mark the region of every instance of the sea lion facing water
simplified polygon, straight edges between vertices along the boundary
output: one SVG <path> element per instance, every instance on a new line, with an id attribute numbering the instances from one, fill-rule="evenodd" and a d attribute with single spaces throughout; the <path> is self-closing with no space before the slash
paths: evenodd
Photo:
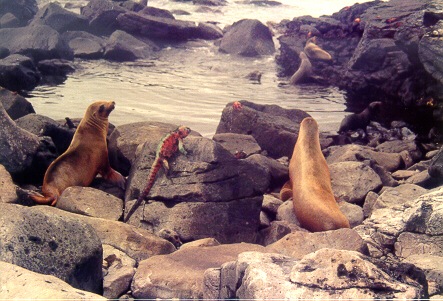
<path id="1" fill-rule="evenodd" d="M 91 104 L 88 108 L 75 133 L 69 148 L 50 165 L 45 173 L 42 190 L 44 196 L 30 195 L 31 199 L 38 203 L 55 205 L 63 191 L 67 188 L 73 186 L 89 186 L 97 174 L 101 174 L 103 178 L 114 183 L 124 189 L 125 181 L 122 175 L 111 168 L 109 162 L 107 144 L 106 138 L 108 130 L 108 117 L 116 105 L 114 101 L 99 101 Z"/>
<path id="2" fill-rule="evenodd" d="M 332 58 L 330 54 L 319 47 L 319 46 L 315 44 L 316 42 L 316 36 L 312 37 L 313 38 L 308 39 L 304 48 L 304 51 L 309 58 L 314 59 L 327 60 L 331 60 Z"/>
<path id="3" fill-rule="evenodd" d="M 304 52 L 300 52 L 299 56 L 301 60 L 301 63 L 298 69 L 292 76 L 289 81 L 290 84 L 296 84 L 308 78 L 312 75 L 312 65 L 309 60 L 309 59 Z"/>
<path id="4" fill-rule="evenodd" d="M 341 133 L 349 131 L 353 131 L 359 129 L 365 130 L 371 119 L 377 111 L 381 106 L 383 102 L 373 102 L 368 105 L 369 106 L 360 113 L 347 115 L 342 121 L 338 132 Z"/>
<path id="5" fill-rule="evenodd" d="M 333 194 L 329 169 L 320 147 L 318 125 L 316 121 L 311 117 L 307 117 L 302 121 L 298 137 L 289 166 L 290 186 L 292 189 L 293 202 L 295 213 L 302 227 L 313 232 L 331 230 L 342 228 L 350 228 L 349 221 L 340 210 Z M 286 185 L 285 189 L 290 188 Z"/>

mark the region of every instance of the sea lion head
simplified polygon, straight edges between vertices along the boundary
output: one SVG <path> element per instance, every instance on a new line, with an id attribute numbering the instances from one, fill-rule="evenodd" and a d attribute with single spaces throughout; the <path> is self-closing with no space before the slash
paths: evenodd
<path id="1" fill-rule="evenodd" d="M 303 135 L 311 137 L 318 137 L 318 133 L 319 127 L 318 129 L 318 124 L 314 118 L 310 117 L 305 117 L 300 125 L 300 127 L 299 136 Z"/>
<path id="2" fill-rule="evenodd" d="M 114 110 L 115 106 L 115 102 L 113 101 L 99 101 L 92 103 L 88 108 L 85 115 L 86 116 L 88 116 L 102 120 L 107 120 L 111 112 Z"/>

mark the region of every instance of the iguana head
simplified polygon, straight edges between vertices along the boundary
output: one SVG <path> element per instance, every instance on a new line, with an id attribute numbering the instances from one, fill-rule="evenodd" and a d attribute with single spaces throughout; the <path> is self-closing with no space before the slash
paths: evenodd
<path id="1" fill-rule="evenodd" d="M 177 133 L 178 133 L 181 138 L 186 138 L 184 137 L 188 136 L 191 131 L 192 130 L 188 127 L 184 126 L 182 126 L 178 127 L 175 131 Z"/>

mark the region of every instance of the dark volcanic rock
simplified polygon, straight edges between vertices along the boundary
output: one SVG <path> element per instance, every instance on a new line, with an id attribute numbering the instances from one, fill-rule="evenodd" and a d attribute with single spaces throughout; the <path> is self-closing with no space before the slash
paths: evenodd
<path id="1" fill-rule="evenodd" d="M 15 28 L 0 29 L 0 47 L 4 47 L 8 49 L 11 54 L 20 54 L 28 56 L 32 58 L 36 61 L 39 61 L 45 59 L 60 58 L 71 59 L 73 56 L 72 52 L 66 44 L 61 40 L 58 32 L 46 25 L 37 25 L 34 26 Z"/>
<path id="2" fill-rule="evenodd" d="M 11 118 L 11 119 L 15 120 L 21 117 L 35 112 L 33 108 L 32 104 L 23 97 L 8 90 L 4 88 L 0 88 L 0 100 L 5 110 Z"/>
<path id="3" fill-rule="evenodd" d="M 68 31 L 63 33 L 61 37 L 73 52 L 75 58 L 76 57 L 87 59 L 98 59 L 103 57 L 104 52 L 105 48 L 104 47 L 106 43 L 106 39 L 96 36 L 87 32 L 81 31 Z"/>
<path id="4" fill-rule="evenodd" d="M 117 61 L 131 61 L 139 59 L 147 59 L 151 58 L 155 55 L 155 51 L 159 50 L 159 47 L 153 42 L 148 40 L 142 41 L 121 30 L 116 30 L 110 37 L 105 46 L 104 58 L 107 59 Z"/>
<path id="5" fill-rule="evenodd" d="M 234 23 L 225 34 L 221 41 L 219 50 L 228 53 L 251 57 L 261 55 L 270 55 L 275 52 L 275 48 L 269 28 L 257 20 L 244 19 Z"/>
<path id="6" fill-rule="evenodd" d="M 50 2 L 39 10 L 35 16 L 31 21 L 30 26 L 41 25 L 47 25 L 60 33 L 70 30 L 70 31 L 77 30 L 87 30 L 89 26 L 89 20 L 85 17 L 74 13 L 62 8 L 58 3 Z"/>
<path id="7" fill-rule="evenodd" d="M 116 19 L 119 15 L 128 11 L 124 8 L 119 6 L 114 2 L 107 0 L 91 0 L 86 6 L 82 8 L 81 13 L 84 16 L 89 20 L 90 31 L 98 35 L 109 35 L 116 30 L 119 29 Z"/>
<path id="8" fill-rule="evenodd" d="M 443 148 L 441 148 L 439 152 L 432 160 L 429 168 L 428 169 L 429 174 L 431 177 L 443 180 Z"/>
<path id="9" fill-rule="evenodd" d="M 279 158 L 283 156 L 291 157 L 297 139 L 301 121 L 310 115 L 303 111 L 297 109 L 287 110 L 275 105 L 259 105 L 246 101 L 241 101 L 242 109 L 235 109 L 232 103 L 227 104 L 222 113 L 221 119 L 216 132 L 217 134 L 224 133 L 232 133 L 252 135 L 263 150 L 267 151 L 269 156 L 275 158 Z"/>
<path id="10" fill-rule="evenodd" d="M 175 19 L 175 18 L 172 13 L 167 10 L 161 9 L 155 7 L 149 6 L 147 6 L 140 11 L 141 14 L 148 15 L 156 17 L 160 17 L 165 18 Z"/>
<path id="11" fill-rule="evenodd" d="M 19 27 L 20 23 L 20 21 L 11 13 L 5 13 L 0 19 L 0 28 L 12 28 Z"/>
<path id="12" fill-rule="evenodd" d="M 20 1 L 0 0 L 0 15 L 2 16 L 7 13 L 13 14 L 19 21 L 21 26 L 25 26 L 30 19 L 37 13 L 38 9 L 38 5 L 36 0 L 24 0 Z"/>
<path id="13" fill-rule="evenodd" d="M 29 57 L 17 54 L 14 54 L 0 60 L 0 85 L 12 91 L 28 90 L 32 90 L 40 81 L 40 76 L 33 62 Z"/>

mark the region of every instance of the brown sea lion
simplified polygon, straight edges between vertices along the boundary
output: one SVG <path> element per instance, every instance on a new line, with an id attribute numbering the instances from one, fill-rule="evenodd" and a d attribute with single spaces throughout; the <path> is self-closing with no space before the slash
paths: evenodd
<path id="1" fill-rule="evenodd" d="M 327 60 L 331 60 L 332 58 L 330 54 L 319 47 L 319 46 L 315 44 L 316 42 L 316 36 L 312 37 L 313 38 L 308 39 L 304 48 L 304 51 L 309 58 L 314 59 Z"/>
<path id="2" fill-rule="evenodd" d="M 342 121 L 339 129 L 339 133 L 350 131 L 354 131 L 358 129 L 362 129 L 365 130 L 371 119 L 380 107 L 382 104 L 382 102 L 373 102 L 368 105 L 369 106 L 360 113 L 347 115 Z"/>
<path id="3" fill-rule="evenodd" d="M 109 162 L 107 144 L 106 138 L 108 130 L 108 116 L 115 107 L 115 102 L 111 101 L 99 101 L 93 103 L 89 106 L 74 135 L 71 143 L 69 147 L 64 153 L 51 163 L 45 174 L 43 183 L 42 192 L 44 196 L 30 195 L 31 199 L 38 203 L 55 205 L 61 194 L 67 187 L 76 186 L 89 186 L 97 174 L 101 174 L 103 178 L 114 183 L 124 189 L 125 181 L 122 175 L 111 168 Z"/>
<path id="4" fill-rule="evenodd" d="M 304 52 L 300 52 L 299 56 L 301 60 L 301 63 L 298 69 L 292 76 L 289 81 L 289 83 L 293 85 L 298 83 L 309 78 L 312 74 L 312 65 L 309 60 L 309 59 Z"/>
<path id="5" fill-rule="evenodd" d="M 289 166 L 290 183 L 292 188 L 292 194 L 295 213 L 302 227 L 313 232 L 332 230 L 342 228 L 350 228 L 349 221 L 340 210 L 333 194 L 329 169 L 320 147 L 318 124 L 313 118 L 307 117 L 302 121 L 298 137 Z"/>

